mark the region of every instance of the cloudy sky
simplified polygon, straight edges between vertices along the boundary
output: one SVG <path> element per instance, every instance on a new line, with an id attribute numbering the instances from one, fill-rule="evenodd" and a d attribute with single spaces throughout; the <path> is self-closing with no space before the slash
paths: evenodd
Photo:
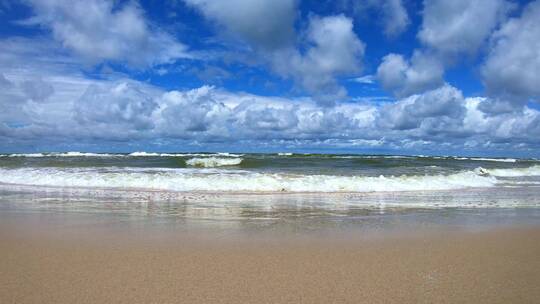
<path id="1" fill-rule="evenodd" d="M 417 154 L 540 156 L 540 1 L 471 0 L 334 0 L 146 0 L 32 0 L 18 1 L 0 0 L 0 152 L 58 151 L 292 151 Z"/>

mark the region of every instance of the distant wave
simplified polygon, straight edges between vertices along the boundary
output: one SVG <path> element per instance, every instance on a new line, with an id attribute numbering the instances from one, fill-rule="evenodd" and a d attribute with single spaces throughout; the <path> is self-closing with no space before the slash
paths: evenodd
<path id="1" fill-rule="evenodd" d="M 140 152 L 135 152 L 128 154 L 128 156 L 137 157 L 195 157 L 211 157 L 216 156 L 235 157 L 239 157 L 243 156 L 239 154 L 223 153 L 164 153 L 146 152 L 138 151 Z"/>
<path id="2" fill-rule="evenodd" d="M 232 158 L 222 158 L 212 157 L 209 157 L 205 158 L 193 158 L 186 161 L 186 164 L 190 166 L 199 167 L 213 167 L 230 166 L 240 165 L 243 159 L 238 157 Z"/>
<path id="3" fill-rule="evenodd" d="M 225 157 L 230 158 L 234 157 L 239 158 L 245 156 L 245 154 L 224 153 L 165 153 L 138 151 L 127 154 L 117 153 L 102 153 L 80 152 L 74 151 L 72 152 L 26 153 L 0 154 L 0 157 L 21 157 L 32 158 L 55 157 L 143 157 L 204 157 Z M 431 159 L 469 161 L 496 162 L 514 163 L 520 161 L 515 158 L 495 158 L 473 157 L 443 156 L 432 156 L 418 155 L 414 156 L 396 155 L 350 155 L 328 154 L 297 154 L 289 152 L 283 152 L 272 154 L 281 157 L 302 157 L 313 158 L 336 159 Z"/>
<path id="4" fill-rule="evenodd" d="M 41 153 L 15 153 L 13 154 L 6 154 L 0 155 L 3 157 L 45 157 L 48 155 Z"/>
<path id="5" fill-rule="evenodd" d="M 498 181 L 494 176 L 477 174 L 471 170 L 449 175 L 417 176 L 381 176 L 377 177 L 363 176 L 303 175 L 297 175 L 278 173 L 257 173 L 246 171 L 237 171 L 219 170 L 208 173 L 180 170 L 141 170 L 137 171 L 129 170 L 107 170 L 92 168 L 20 168 L 16 169 L 0 169 L 0 183 L 62 187 L 89 187 L 104 188 L 145 189 L 170 191 L 251 192 L 371 192 L 406 191 L 442 190 L 462 189 L 476 187 L 491 187 L 496 186 Z M 239 159 L 228 159 L 229 162 Z"/>
<path id="6" fill-rule="evenodd" d="M 464 160 L 481 161 L 485 161 L 502 162 L 506 162 L 513 163 L 517 162 L 517 159 L 511 158 L 488 158 L 470 157 L 453 157 L 453 159 L 460 160 Z"/>
<path id="7" fill-rule="evenodd" d="M 137 151 L 139 152 L 135 152 L 128 154 L 128 156 L 137 157 L 153 157 L 162 156 L 166 157 L 168 156 L 170 157 L 179 156 L 181 155 L 165 153 L 159 153 L 149 152 Z"/>
<path id="8" fill-rule="evenodd" d="M 210 157 L 214 156 L 235 157 L 241 157 L 241 154 L 221 153 L 163 153 L 149 152 L 139 151 L 128 154 L 112 153 L 101 153 L 79 152 L 74 151 L 72 152 L 60 152 L 38 153 L 22 153 L 4 154 L 0 154 L 0 157 L 21 157 L 32 158 L 55 157 L 194 157 L 192 156 L 201 157 Z"/>
<path id="9" fill-rule="evenodd" d="M 6 154 L 0 155 L 4 157 L 26 157 L 30 158 L 51 157 L 110 157 L 123 156 L 119 154 L 99 153 L 77 152 L 52 152 L 50 153 L 24 153 Z"/>

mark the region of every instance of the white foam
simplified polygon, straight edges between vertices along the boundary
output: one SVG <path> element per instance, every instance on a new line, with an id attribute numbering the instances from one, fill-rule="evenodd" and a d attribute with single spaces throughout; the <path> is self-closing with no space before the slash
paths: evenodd
<path id="1" fill-rule="evenodd" d="M 517 159 L 509 158 L 488 158 L 470 157 L 454 157 L 455 160 L 463 160 L 482 161 L 503 162 L 513 163 L 517 162 Z"/>
<path id="2" fill-rule="evenodd" d="M 533 165 L 535 166 L 520 168 L 495 169 L 487 169 L 481 168 L 489 174 L 493 176 L 506 177 L 513 177 L 536 176 L 540 176 L 540 165 Z"/>
<path id="3" fill-rule="evenodd" d="M 239 157 L 243 156 L 238 154 L 222 153 L 160 153 L 150 152 L 139 151 L 128 154 L 128 156 L 135 157 L 209 157 L 216 156 L 235 157 Z"/>
<path id="4" fill-rule="evenodd" d="M 134 152 L 127 155 L 129 156 L 136 157 L 158 157 L 160 156 L 165 157 L 169 157 L 182 156 L 177 154 L 161 153 L 148 152 L 140 151 L 136 151 L 138 152 Z"/>
<path id="5" fill-rule="evenodd" d="M 292 153 L 278 153 L 278 156 L 291 156 L 294 154 Z"/>
<path id="6" fill-rule="evenodd" d="M 190 166 L 201 167 L 212 167 L 229 166 L 233 166 L 238 165 L 242 162 L 243 158 L 237 158 L 239 157 L 231 158 L 205 157 L 207 158 L 193 158 L 186 161 L 186 164 Z"/>
<path id="7" fill-rule="evenodd" d="M 5 155 L 8 157 L 44 157 L 48 156 L 42 153 L 13 153 L 15 154 L 11 154 Z"/>
<path id="8" fill-rule="evenodd" d="M 126 155 L 124 154 L 97 153 L 81 152 L 73 151 L 71 152 L 61 152 L 39 153 L 24 153 L 4 154 L 0 154 L 0 157 L 25 157 L 29 158 L 48 157 L 123 157 L 127 156 L 132 157 L 211 157 L 216 156 L 231 157 L 241 157 L 243 154 L 219 153 L 161 153 L 151 152 L 137 151 Z"/>
<path id="9" fill-rule="evenodd" d="M 411 156 L 393 155 L 369 155 L 367 156 L 357 156 L 360 158 L 377 159 L 381 158 L 388 159 L 410 159 L 415 157 L 416 156 Z M 340 158 L 352 158 L 349 156 L 344 156 Z M 358 157 L 356 156 L 355 156 L 353 157 Z"/>
<path id="10" fill-rule="evenodd" d="M 497 185 L 497 179 L 492 176 L 481 176 L 470 171 L 463 172 L 450 175 L 416 176 L 391 176 L 387 177 L 310 175 L 296 175 L 277 173 L 257 173 L 246 171 L 236 171 L 220 170 L 212 172 L 207 172 L 179 170 L 132 171 L 123 169 L 111 170 L 92 168 L 21 168 L 17 169 L 0 169 L 0 182 L 10 184 L 68 187 L 115 188 L 126 189 L 145 189 L 169 191 L 199 191 L 222 192 L 316 192 L 328 193 L 335 192 L 376 192 L 399 191 L 443 190 L 462 189 L 476 187 L 491 187 Z"/>
<path id="11" fill-rule="evenodd" d="M 45 157 L 118 157 L 123 155 L 117 154 L 102 153 L 98 153 L 78 152 L 74 151 L 72 152 L 62 152 L 40 153 L 19 153 L 2 155 L 0 156 L 15 157 L 40 158 Z"/>
<path id="12" fill-rule="evenodd" d="M 218 156 L 235 157 L 240 157 L 244 155 L 245 154 L 234 154 L 226 152 L 221 152 L 214 154 Z"/>
<path id="13" fill-rule="evenodd" d="M 95 153 L 75 152 L 67 152 L 65 153 L 52 153 L 51 156 L 60 157 L 111 157 L 122 156 L 118 154 L 99 153 Z"/>

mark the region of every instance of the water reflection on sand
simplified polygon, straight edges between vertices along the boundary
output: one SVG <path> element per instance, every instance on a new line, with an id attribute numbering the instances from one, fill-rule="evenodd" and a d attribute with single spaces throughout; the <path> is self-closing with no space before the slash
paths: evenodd
<path id="1" fill-rule="evenodd" d="M 443 225 L 479 227 L 486 225 L 540 223 L 540 188 L 518 188 L 472 189 L 457 191 L 435 191 L 368 193 L 334 193 L 330 194 L 300 193 L 257 194 L 161 192 L 151 191 L 128 191 L 105 189 L 57 188 L 28 186 L 0 185 L 0 214 L 25 212 L 55 214 L 88 214 L 119 217 L 124 221 L 150 221 L 157 223 L 180 225 L 187 227 L 206 227 L 222 229 L 252 231 L 262 230 L 285 231 L 304 231 L 334 229 L 383 229 L 394 227 Z"/>

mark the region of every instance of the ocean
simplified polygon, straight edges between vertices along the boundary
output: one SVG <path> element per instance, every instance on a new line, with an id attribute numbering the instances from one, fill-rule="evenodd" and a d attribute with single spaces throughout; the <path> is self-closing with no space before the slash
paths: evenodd
<path id="1" fill-rule="evenodd" d="M 140 219 L 179 219 L 223 225 L 249 222 L 258 225 L 279 222 L 295 223 L 295 228 L 332 223 L 370 222 L 374 219 L 408 220 L 413 213 L 412 222 L 418 222 L 418 218 L 426 215 L 429 222 L 452 221 L 453 215 L 466 214 L 465 222 L 474 221 L 481 222 L 487 219 L 476 215 L 489 211 L 488 221 L 538 221 L 540 214 L 540 161 L 532 159 L 437 156 L 310 154 L 281 153 L 269 154 L 197 153 L 160 153 L 138 152 L 127 154 L 67 152 L 60 153 L 0 154 L 0 212 L 40 212 L 68 214 L 105 214 Z"/>

